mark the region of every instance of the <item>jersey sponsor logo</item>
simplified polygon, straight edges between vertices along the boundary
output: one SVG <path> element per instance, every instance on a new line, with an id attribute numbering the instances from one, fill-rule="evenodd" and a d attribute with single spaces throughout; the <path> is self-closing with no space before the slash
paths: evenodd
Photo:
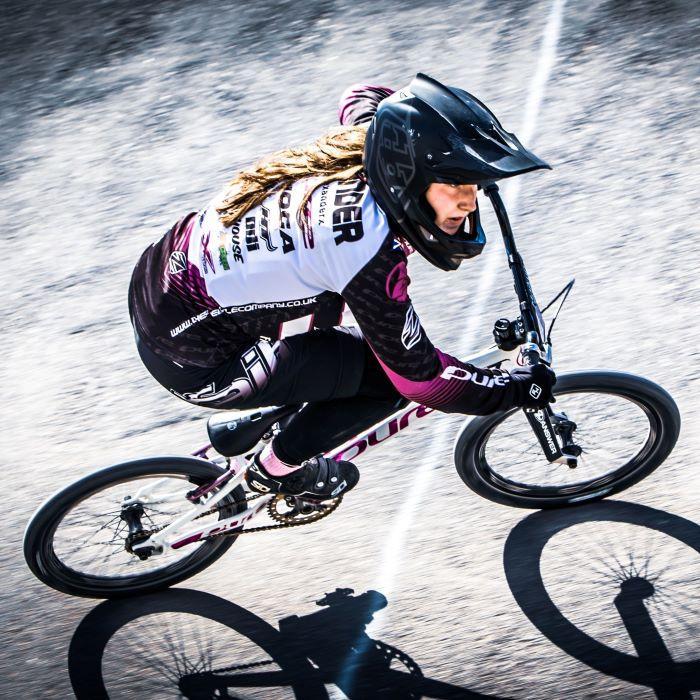
<path id="1" fill-rule="evenodd" d="M 234 261 L 242 263 L 243 261 L 242 251 L 240 243 L 240 222 L 236 221 L 232 226 L 231 231 L 231 240 L 232 254 Z"/>
<path id="2" fill-rule="evenodd" d="M 335 244 L 339 245 L 344 242 L 353 242 L 361 239 L 364 235 L 361 203 L 367 192 L 367 184 L 359 179 L 338 184 L 336 191 L 332 221 L 333 234 L 337 234 L 334 238 Z"/>
<path id="3" fill-rule="evenodd" d="M 222 307 L 210 310 L 205 310 L 183 322 L 170 330 L 170 336 L 175 337 L 183 332 L 195 324 L 201 322 L 210 316 L 214 318 L 224 314 L 230 314 L 241 313 L 260 310 L 266 310 L 285 309 L 302 307 L 317 303 L 318 296 L 316 296 L 299 299 L 286 301 L 277 301 L 261 303 L 252 303 L 243 305 Z"/>
<path id="4" fill-rule="evenodd" d="M 187 257 L 184 251 L 173 251 L 169 257 L 168 264 L 168 272 L 173 275 L 179 274 L 187 269 Z"/>
<path id="5" fill-rule="evenodd" d="M 282 302 L 251 303 L 243 305 L 223 307 L 211 312 L 213 317 L 222 313 L 237 313 L 253 311 L 265 309 L 284 309 L 300 307 L 315 303 L 317 302 L 317 296 Z"/>
<path id="6" fill-rule="evenodd" d="M 402 261 L 394 267 L 387 277 L 385 287 L 385 291 L 389 299 L 400 302 L 407 302 L 409 299 L 408 292 L 408 288 L 410 281 L 407 271 L 406 263 Z"/>
<path id="7" fill-rule="evenodd" d="M 231 266 L 228 263 L 228 254 L 224 246 L 219 246 L 219 262 L 221 266 L 226 270 L 230 270 Z"/>
<path id="8" fill-rule="evenodd" d="M 205 310 L 199 314 L 188 319 L 174 328 L 170 330 L 171 337 L 175 337 L 183 332 L 189 328 L 193 325 L 205 319 L 209 315 L 209 311 Z"/>
<path id="9" fill-rule="evenodd" d="M 322 227 L 325 223 L 325 216 L 328 204 L 328 195 L 330 187 L 329 184 L 324 184 L 321 188 L 319 202 L 318 225 Z"/>
<path id="10" fill-rule="evenodd" d="M 256 223 L 254 215 L 246 218 L 245 221 L 246 232 L 245 237 L 246 247 L 248 251 L 259 250 L 259 244 L 256 232 Z"/>
<path id="11" fill-rule="evenodd" d="M 392 246 L 392 250 L 401 250 L 406 257 L 410 255 L 415 252 L 415 251 L 406 240 L 400 237 L 393 238 Z"/>
<path id="12" fill-rule="evenodd" d="M 224 270 L 230 270 L 230 266 L 228 261 L 228 257 L 226 249 L 224 246 L 219 246 L 219 261 L 221 265 Z"/>
<path id="13" fill-rule="evenodd" d="M 269 211 L 266 207 L 261 205 L 261 236 L 265 243 L 267 249 L 270 253 L 278 249 L 272 242 L 271 235 L 269 229 Z"/>
<path id="14" fill-rule="evenodd" d="M 487 388 L 491 388 L 495 386 L 505 386 L 511 378 L 507 375 L 498 375 L 491 377 L 485 375 L 481 375 L 477 372 L 471 372 L 463 367 L 455 366 L 446 366 L 440 376 L 441 378 L 446 380 L 455 379 L 466 382 L 470 381 L 480 386 Z"/>
<path id="15" fill-rule="evenodd" d="M 211 269 L 212 272 L 217 273 L 216 272 L 212 255 L 208 248 L 210 240 L 210 231 L 205 234 L 202 234 L 201 239 L 202 250 L 201 257 L 201 263 L 202 269 L 205 274 Z"/>
<path id="16" fill-rule="evenodd" d="M 401 341 L 404 347 L 408 350 L 415 346 L 419 342 L 422 329 L 418 318 L 414 310 L 412 304 L 407 308 L 404 326 L 401 335 Z"/>
<path id="17" fill-rule="evenodd" d="M 294 251 L 295 247 L 292 237 L 290 233 L 291 229 L 290 213 L 291 197 L 291 190 L 288 188 L 281 193 L 279 202 L 280 212 L 280 234 L 282 242 L 282 249 L 284 254 Z"/>
<path id="18" fill-rule="evenodd" d="M 230 270 L 230 264 L 229 266 L 227 247 L 226 249 L 225 240 L 226 232 L 222 231 L 219 235 L 219 245 L 218 252 L 219 262 L 221 266 L 224 270 Z"/>

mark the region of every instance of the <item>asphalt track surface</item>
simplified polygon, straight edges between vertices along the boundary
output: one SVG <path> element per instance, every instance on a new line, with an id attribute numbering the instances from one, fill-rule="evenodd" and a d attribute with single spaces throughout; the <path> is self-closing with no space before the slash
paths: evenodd
<path id="1" fill-rule="evenodd" d="M 79 697 L 101 697 L 95 685 L 99 671 L 111 698 L 156 698 L 195 697 L 279 698 L 298 697 L 700 698 L 700 490 L 697 473 L 700 436 L 698 169 L 698 5 L 693 2 L 422 2 L 116 2 L 3 3 L 0 57 L 0 143 L 3 291 L 0 301 L 4 343 L 1 472 L 3 478 L 0 697 L 67 698 L 80 687 Z M 629 371 L 658 381 L 675 397 L 684 419 L 679 442 L 669 460 L 648 479 L 609 503 L 554 513 L 533 514 L 484 501 L 463 486 L 452 465 L 452 444 L 463 419 L 436 415 L 360 460 L 362 482 L 331 518 L 310 527 L 241 539 L 221 561 L 169 594 L 120 604 L 69 598 L 34 581 L 20 556 L 23 527 L 38 503 L 60 487 L 97 467 L 142 455 L 186 454 L 205 440 L 206 412 L 177 401 L 153 383 L 136 357 L 126 311 L 126 287 L 137 256 L 177 216 L 204 203 L 236 168 L 273 149 L 309 139 L 334 122 L 336 101 L 345 85 L 364 79 L 400 87 L 419 69 L 480 95 L 555 170 L 527 176 L 510 192 L 515 231 L 538 295 L 544 301 L 575 275 L 577 283 L 554 332 L 558 372 L 595 367 Z M 450 276 L 411 260 L 412 294 L 423 324 L 437 346 L 463 357 L 488 342 L 492 321 L 515 311 L 511 285 L 492 216 L 490 251 Z M 338 588 L 355 591 L 319 607 L 314 602 Z"/>

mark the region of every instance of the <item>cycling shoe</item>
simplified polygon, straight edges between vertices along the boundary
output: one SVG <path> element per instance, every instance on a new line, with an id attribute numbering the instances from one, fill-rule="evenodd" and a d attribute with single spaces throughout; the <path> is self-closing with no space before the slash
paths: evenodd
<path id="1" fill-rule="evenodd" d="M 253 491 L 260 493 L 277 493 L 319 500 L 335 498 L 352 489 L 359 482 L 359 469 L 351 462 L 322 457 L 315 457 L 303 463 L 300 468 L 284 476 L 270 475 L 260 463 L 257 454 L 246 473 L 247 486 Z"/>

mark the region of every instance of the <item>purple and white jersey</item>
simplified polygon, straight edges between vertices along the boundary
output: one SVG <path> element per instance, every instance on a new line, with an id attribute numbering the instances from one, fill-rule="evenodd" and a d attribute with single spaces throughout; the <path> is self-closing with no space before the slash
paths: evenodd
<path id="1" fill-rule="evenodd" d="M 294 304 L 328 292 L 341 293 L 347 284 L 376 252 L 389 233 L 388 221 L 363 180 L 335 181 L 316 188 L 308 204 L 300 227 L 296 214 L 304 195 L 316 182 L 312 179 L 303 179 L 288 188 L 270 196 L 231 227 L 223 227 L 213 203 L 196 218 L 187 252 L 188 259 L 198 267 L 208 293 L 218 306 L 233 309 L 259 304 Z"/>
<path id="2" fill-rule="evenodd" d="M 335 181 L 315 188 L 300 223 L 295 215 L 307 189 L 318 183 L 312 179 L 299 180 L 289 188 L 275 192 L 230 227 L 223 226 L 213 203 L 202 211 L 188 215 L 145 251 L 134 270 L 129 293 L 130 314 L 137 334 L 154 353 L 178 365 L 213 368 L 236 357 L 262 336 L 273 341 L 286 336 L 339 324 L 346 304 L 391 381 L 404 396 L 438 409 L 468 413 L 488 413 L 496 409 L 509 381 L 497 371 L 476 369 L 436 349 L 429 340 L 409 299 L 406 246 L 393 236 L 385 214 L 377 204 L 365 180 Z"/>
<path id="3" fill-rule="evenodd" d="M 390 235 L 386 216 L 377 205 L 364 179 L 336 181 L 316 187 L 299 222 L 296 213 L 306 192 L 319 182 L 309 177 L 274 193 L 231 226 L 223 226 L 216 210 L 216 199 L 202 211 L 185 216 L 160 240 L 145 251 L 134 272 L 130 292 L 130 309 L 136 331 L 155 353 L 178 364 L 212 367 L 225 361 L 254 339 L 265 337 L 273 340 L 317 327 L 339 325 L 344 308 L 343 289 L 372 258 Z"/>

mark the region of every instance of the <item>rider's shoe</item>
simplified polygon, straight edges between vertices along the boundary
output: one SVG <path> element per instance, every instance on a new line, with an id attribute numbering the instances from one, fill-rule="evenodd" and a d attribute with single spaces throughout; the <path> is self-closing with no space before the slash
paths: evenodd
<path id="1" fill-rule="evenodd" d="M 277 493 L 319 500 L 334 498 L 352 489 L 359 480 L 359 471 L 353 463 L 319 456 L 306 461 L 300 468 L 284 476 L 277 476 L 269 474 L 262 465 L 257 454 L 248 469 L 245 476 L 248 487 L 253 491 L 260 493 Z"/>

